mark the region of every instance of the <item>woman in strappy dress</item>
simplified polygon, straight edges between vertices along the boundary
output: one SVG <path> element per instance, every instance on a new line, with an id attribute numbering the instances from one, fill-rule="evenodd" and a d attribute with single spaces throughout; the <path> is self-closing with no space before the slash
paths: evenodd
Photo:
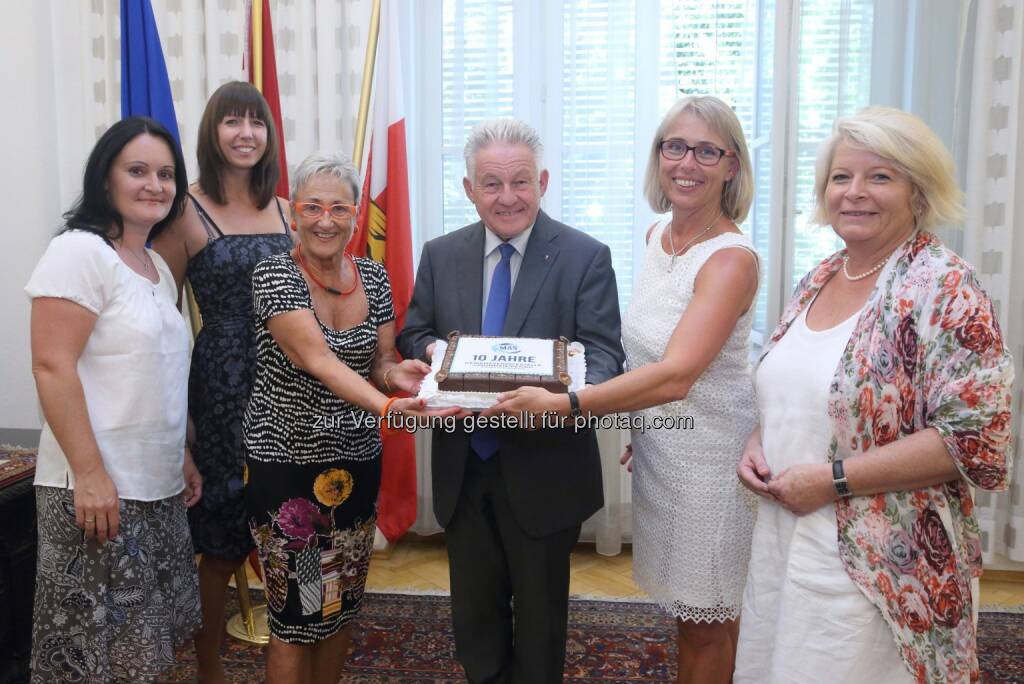
<path id="1" fill-rule="evenodd" d="M 645 423 L 645 429 L 633 429 L 632 444 L 622 461 L 633 459 L 633 572 L 638 585 L 676 619 L 678 635 L 678 682 L 729 683 L 736 649 L 737 621 L 750 551 L 754 509 L 752 500 L 735 481 L 734 472 L 745 442 L 744 431 L 755 423 L 756 412 L 749 368 L 749 338 L 758 279 L 757 258 L 751 241 L 736 228 L 746 215 L 753 197 L 752 170 L 740 123 L 730 107 L 716 97 L 697 96 L 681 99 L 665 115 L 652 141 L 644 192 L 654 211 L 672 213 L 648 230 L 645 261 L 622 325 L 628 373 L 567 396 L 525 387 L 500 396 L 502 403 L 490 411 L 601 415 L 626 410 Z"/>
<path id="2" fill-rule="evenodd" d="M 279 176 L 279 143 L 269 108 L 259 91 L 248 83 L 234 82 L 223 85 L 211 96 L 201 120 L 197 153 L 200 174 L 191 191 L 182 218 L 171 225 L 153 244 L 169 265 L 180 291 L 186 278 L 190 283 L 204 321 L 193 351 L 189 383 L 190 449 L 204 480 L 204 498 L 188 515 L 196 553 L 202 554 L 199 569 L 203 624 L 195 639 L 200 681 L 222 682 L 223 675 L 219 655 L 223 630 L 225 596 L 229 578 L 253 548 L 243 501 L 243 462 L 240 424 L 249 398 L 255 361 L 255 339 L 252 308 L 252 271 L 262 258 L 291 249 L 288 202 L 274 195 Z"/>

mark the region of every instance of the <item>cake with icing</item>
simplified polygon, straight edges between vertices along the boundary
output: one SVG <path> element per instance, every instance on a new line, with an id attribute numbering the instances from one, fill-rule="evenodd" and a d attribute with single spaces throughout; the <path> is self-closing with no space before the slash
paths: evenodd
<path id="1" fill-rule="evenodd" d="M 496 393 L 510 390 L 523 386 L 538 386 L 557 393 L 568 393 L 571 380 L 568 368 L 568 340 L 467 335 L 453 332 L 449 336 L 443 360 L 435 375 L 438 390 L 443 393 Z"/>

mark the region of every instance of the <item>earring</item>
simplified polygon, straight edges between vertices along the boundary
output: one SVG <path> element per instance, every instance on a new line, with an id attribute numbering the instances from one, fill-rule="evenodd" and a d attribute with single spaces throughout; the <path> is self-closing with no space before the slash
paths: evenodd
<path id="1" fill-rule="evenodd" d="M 290 227 L 292 231 L 297 231 L 297 225 L 294 219 L 290 222 Z"/>

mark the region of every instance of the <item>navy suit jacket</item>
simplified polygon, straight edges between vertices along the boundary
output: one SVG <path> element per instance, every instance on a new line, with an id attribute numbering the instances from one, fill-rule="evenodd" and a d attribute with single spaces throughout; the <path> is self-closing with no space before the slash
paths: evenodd
<path id="1" fill-rule="evenodd" d="M 621 373 L 623 360 L 617 291 L 609 247 L 585 234 L 556 221 L 540 211 L 530 236 L 510 300 L 503 331 L 504 336 L 547 338 L 563 337 L 581 342 L 585 348 L 588 384 L 597 384 Z M 580 523 L 603 505 L 601 469 L 596 439 L 591 430 L 574 431 L 571 425 L 564 429 L 498 429 L 500 462 L 513 512 L 522 529 L 534 536 L 544 536 Z M 426 243 L 422 252 L 413 295 L 397 345 L 404 357 L 426 359 L 426 346 L 456 330 L 466 334 L 481 334 L 485 229 L 481 221 Z M 466 457 L 470 456 L 469 434 L 460 430 L 450 434 L 438 429 L 433 432 L 432 476 L 435 513 L 441 525 L 446 527 L 455 509 L 462 483 Z"/>

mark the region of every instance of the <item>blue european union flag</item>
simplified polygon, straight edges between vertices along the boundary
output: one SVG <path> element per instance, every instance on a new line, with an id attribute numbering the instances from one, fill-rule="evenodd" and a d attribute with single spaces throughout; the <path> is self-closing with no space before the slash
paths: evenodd
<path id="1" fill-rule="evenodd" d="M 180 144 L 180 140 L 166 65 L 150 0 L 121 0 L 121 55 L 122 59 L 121 104 L 122 117 L 137 115 L 148 116 L 164 124 Z"/>

